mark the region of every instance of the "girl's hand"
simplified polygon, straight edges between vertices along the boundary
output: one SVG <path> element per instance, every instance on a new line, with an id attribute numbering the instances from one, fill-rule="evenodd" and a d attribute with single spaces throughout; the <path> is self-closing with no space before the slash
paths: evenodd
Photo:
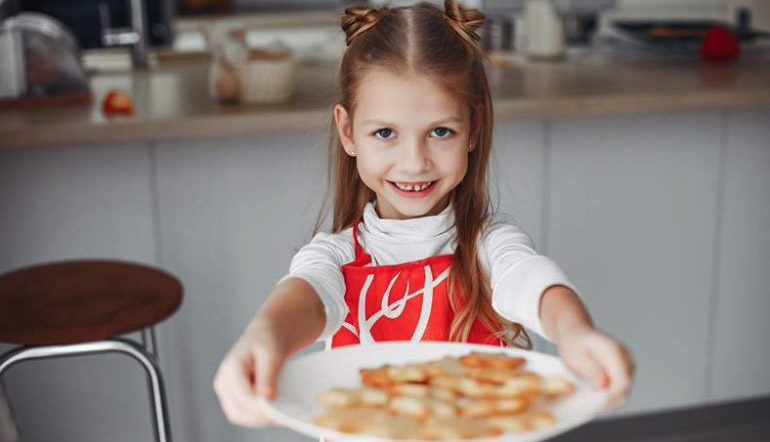
<path id="1" fill-rule="evenodd" d="M 277 426 L 264 412 L 258 396 L 268 399 L 274 398 L 276 379 L 288 355 L 282 348 L 281 342 L 269 325 L 254 320 L 247 328 L 222 361 L 214 378 L 213 386 L 227 419 L 234 424 L 249 427 Z"/>
<path id="2" fill-rule="evenodd" d="M 635 370 L 635 365 L 633 357 L 629 350 L 621 343 L 612 337 L 593 328 L 578 328 L 564 334 L 558 345 L 559 354 L 569 369 L 586 380 L 597 389 L 609 389 L 609 397 L 603 411 L 609 411 L 625 403 L 629 397 Z"/>

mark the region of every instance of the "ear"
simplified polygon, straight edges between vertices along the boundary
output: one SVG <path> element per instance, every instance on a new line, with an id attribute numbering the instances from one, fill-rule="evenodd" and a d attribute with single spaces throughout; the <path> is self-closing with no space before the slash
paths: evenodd
<path id="1" fill-rule="evenodd" d="M 353 156 L 351 153 L 355 151 L 352 135 L 352 122 L 346 109 L 341 104 L 335 104 L 333 114 L 339 137 L 345 150 L 348 155 Z"/>

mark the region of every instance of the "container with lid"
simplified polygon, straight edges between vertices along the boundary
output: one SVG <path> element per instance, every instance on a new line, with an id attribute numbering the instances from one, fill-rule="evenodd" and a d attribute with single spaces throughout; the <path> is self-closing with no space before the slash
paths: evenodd
<path id="1" fill-rule="evenodd" d="M 72 33 L 62 24 L 52 17 L 32 12 L 25 12 L 8 18 L 0 22 L 0 62 L 0 99 L 17 99 L 29 97 L 61 96 L 65 95 L 90 98 L 90 90 L 87 77 L 80 60 L 81 48 Z"/>

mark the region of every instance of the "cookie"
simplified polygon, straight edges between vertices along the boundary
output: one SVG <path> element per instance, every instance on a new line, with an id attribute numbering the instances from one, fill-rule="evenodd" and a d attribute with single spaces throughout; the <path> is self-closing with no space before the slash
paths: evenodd
<path id="1" fill-rule="evenodd" d="M 553 378 L 546 378 L 541 383 L 541 391 L 547 400 L 552 401 L 568 396 L 575 392 L 576 388 L 574 384 L 566 378 L 560 377 Z"/>
<path id="2" fill-rule="evenodd" d="M 459 361 L 464 364 L 471 367 L 475 367 L 499 369 L 512 370 L 520 367 L 526 363 L 526 359 L 522 357 L 518 357 L 510 356 L 503 352 L 497 353 L 490 353 L 476 352 L 474 351 L 467 355 L 460 357 Z"/>
<path id="3" fill-rule="evenodd" d="M 525 396 L 528 397 L 539 396 L 542 382 L 542 378 L 537 374 L 530 372 L 523 372 L 521 375 L 515 376 L 507 380 L 498 388 L 494 390 L 494 396 L 499 397 L 508 397 L 508 398 Z"/>
<path id="4" fill-rule="evenodd" d="M 391 386 L 388 390 L 391 395 L 396 396 L 425 397 L 427 397 L 431 395 L 432 386 L 427 384 L 399 383 Z"/>
<path id="5" fill-rule="evenodd" d="M 430 417 L 449 418 L 459 415 L 459 410 L 453 403 L 430 397 L 420 397 L 398 396 L 391 399 L 388 405 L 389 410 L 400 415 L 408 416 L 417 419 L 425 419 Z"/>
<path id="6" fill-rule="evenodd" d="M 438 375 L 430 380 L 430 384 L 434 387 L 455 392 L 460 392 L 459 387 L 464 377 L 451 375 Z"/>
<path id="7" fill-rule="evenodd" d="M 424 434 L 426 438 L 443 439 L 468 439 L 498 436 L 505 431 L 499 428 L 488 424 L 483 420 L 471 418 L 459 417 L 450 419 L 433 419 L 428 421 L 424 428 Z"/>
<path id="8" fill-rule="evenodd" d="M 366 430 L 367 426 L 377 422 L 382 422 L 391 416 L 385 409 L 370 407 L 354 407 L 350 408 L 334 408 L 329 410 L 324 414 L 313 420 L 317 425 L 337 431 L 347 433 L 360 433 Z"/>
<path id="9" fill-rule="evenodd" d="M 449 389 L 432 386 L 430 392 L 429 396 L 446 401 L 452 402 L 458 400 L 458 394 L 454 391 Z"/>
<path id="10" fill-rule="evenodd" d="M 477 367 L 469 368 L 467 375 L 473 379 L 482 382 L 498 384 L 502 384 L 509 379 L 517 375 L 517 371 L 505 369 L 498 369 Z"/>
<path id="11" fill-rule="evenodd" d="M 400 383 L 392 385 L 388 390 L 388 394 L 392 396 L 428 397 L 431 397 L 448 401 L 453 401 L 457 399 L 457 395 L 454 391 L 444 388 L 440 388 L 433 385 L 426 384 Z"/>
<path id="12" fill-rule="evenodd" d="M 524 398 L 515 398 L 511 399 L 480 399 L 470 400 L 461 406 L 461 415 L 469 417 L 486 417 L 500 415 L 507 415 L 519 413 L 526 411 L 529 406 L 529 401 Z"/>
<path id="13" fill-rule="evenodd" d="M 376 368 L 362 368 L 358 370 L 363 384 L 373 387 L 383 388 L 392 385 L 394 382 L 390 375 L 390 370 L 391 366 L 387 364 L 384 365 Z"/>
<path id="14" fill-rule="evenodd" d="M 438 360 L 423 364 L 424 368 L 430 377 L 442 375 L 462 376 L 466 374 L 468 370 L 468 366 L 460 362 L 458 357 L 446 356 Z"/>
<path id="15" fill-rule="evenodd" d="M 315 396 L 317 402 L 327 407 L 334 407 L 338 408 L 343 407 L 349 407 L 358 403 L 358 395 L 351 390 L 353 389 L 343 388 L 332 388 Z"/>
<path id="16" fill-rule="evenodd" d="M 421 423 L 405 416 L 393 415 L 388 416 L 380 419 L 376 419 L 367 425 L 363 425 L 363 430 L 359 433 L 373 436 L 394 439 L 417 439 L 421 438 L 423 432 Z"/>
<path id="17" fill-rule="evenodd" d="M 552 427 L 556 422 L 554 417 L 549 411 L 532 411 L 518 414 L 503 416 L 488 417 L 487 422 L 492 426 L 503 431 L 519 432 L 537 430 Z"/>
<path id="18" fill-rule="evenodd" d="M 409 365 L 397 366 L 388 366 L 388 374 L 391 380 L 397 383 L 411 382 L 412 383 L 425 383 L 428 379 L 428 374 L 424 366 L 420 364 L 407 364 Z"/>
<path id="19" fill-rule="evenodd" d="M 362 387 L 358 388 L 334 388 L 316 395 L 316 400 L 323 405 L 329 407 L 350 407 L 358 405 L 383 406 L 387 404 L 389 397 L 388 392 L 380 389 L 369 387 Z"/>

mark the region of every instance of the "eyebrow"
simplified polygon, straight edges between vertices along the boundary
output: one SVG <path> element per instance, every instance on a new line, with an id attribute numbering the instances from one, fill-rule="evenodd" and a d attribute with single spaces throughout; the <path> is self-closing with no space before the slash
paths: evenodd
<path id="1" fill-rule="evenodd" d="M 432 126 L 437 125 L 441 123 L 452 122 L 452 121 L 457 122 L 462 122 L 461 118 L 453 116 L 438 120 L 428 125 Z M 363 125 L 367 125 L 371 124 L 378 125 L 396 125 L 385 121 L 377 120 L 367 120 L 362 122 Z"/>

